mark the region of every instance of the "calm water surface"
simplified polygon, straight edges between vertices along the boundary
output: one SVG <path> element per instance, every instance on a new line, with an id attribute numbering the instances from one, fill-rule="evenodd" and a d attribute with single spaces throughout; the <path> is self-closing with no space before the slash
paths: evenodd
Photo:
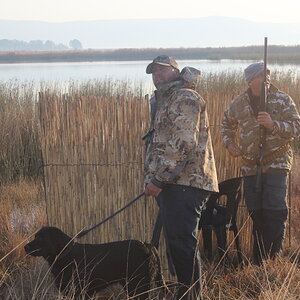
<path id="1" fill-rule="evenodd" d="M 42 82 L 53 83 L 58 83 L 66 85 L 71 81 L 77 81 L 82 82 L 90 80 L 98 80 L 107 79 L 136 82 L 142 83 L 145 87 L 152 88 L 151 75 L 148 75 L 144 72 L 149 61 L 126 61 L 118 62 L 114 61 L 112 62 L 84 62 L 62 63 L 37 63 L 15 64 L 0 64 L 0 82 L 5 82 L 13 80 L 17 80 L 23 82 L 29 81 L 38 85 Z M 205 60 L 178 60 L 180 68 L 187 66 L 192 66 L 201 70 L 203 75 L 212 72 L 229 72 L 238 71 L 242 72 L 245 67 L 249 65 L 253 61 L 229 60 L 221 60 L 217 61 Z M 272 70 L 279 70 L 286 71 L 290 70 L 300 72 L 300 65 L 284 65 L 268 64 Z"/>

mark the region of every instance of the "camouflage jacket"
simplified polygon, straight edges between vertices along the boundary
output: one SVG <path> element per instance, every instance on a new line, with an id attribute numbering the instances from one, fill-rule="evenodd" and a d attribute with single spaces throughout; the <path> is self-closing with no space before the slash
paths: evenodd
<path id="1" fill-rule="evenodd" d="M 210 191 L 218 191 L 218 185 L 216 169 L 209 128 L 205 102 L 194 90 L 183 87 L 183 82 L 180 80 L 161 85 L 155 93 L 157 109 L 153 125 L 153 129 L 151 140 L 146 149 L 145 170 L 145 183 L 152 182 L 159 182 L 165 184 L 177 184 L 190 186 Z"/>
<path id="2" fill-rule="evenodd" d="M 266 131 L 266 142 L 264 148 L 264 156 L 275 157 L 272 161 L 266 162 L 263 166 L 265 171 L 270 168 L 277 169 L 284 169 L 289 170 L 291 169 L 293 154 L 292 150 L 289 146 L 282 154 L 280 150 L 291 142 L 293 138 L 300 135 L 300 118 L 294 102 L 288 95 L 278 90 L 275 86 L 271 85 L 270 89 L 267 96 L 266 110 L 270 115 L 275 124 L 274 130 L 271 132 Z M 256 164 L 249 164 L 248 158 L 251 158 L 255 162 L 259 154 L 259 126 L 255 115 L 251 107 L 248 93 L 246 92 L 234 98 L 227 108 L 224 115 L 221 132 L 223 137 L 223 141 L 226 147 L 231 143 L 236 142 L 237 131 L 239 128 L 239 139 L 238 143 L 242 152 L 241 167 L 243 175 L 252 175 L 256 173 Z M 280 155 L 275 155 L 276 151 Z"/>

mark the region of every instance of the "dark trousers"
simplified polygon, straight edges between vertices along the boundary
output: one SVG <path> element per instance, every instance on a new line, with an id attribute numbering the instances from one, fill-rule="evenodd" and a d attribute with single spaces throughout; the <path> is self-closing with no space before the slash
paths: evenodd
<path id="1" fill-rule="evenodd" d="M 159 195 L 157 199 L 160 209 L 160 216 L 162 221 L 164 233 L 168 250 L 175 268 L 177 279 L 180 286 L 178 290 L 177 299 L 182 299 L 186 300 L 195 299 L 200 299 L 201 284 L 200 283 L 201 272 L 200 263 L 200 257 L 197 242 L 197 237 L 198 225 L 200 218 L 203 203 L 205 202 L 209 194 L 209 192 L 203 190 L 185 186 L 177 185 L 167 185 Z"/>
<path id="2" fill-rule="evenodd" d="M 284 239 L 285 225 L 287 218 L 287 208 L 286 201 L 288 174 L 285 170 L 267 173 L 262 174 L 262 192 L 257 194 L 254 190 L 256 176 L 248 176 L 244 178 L 244 188 L 245 200 L 251 217 L 253 222 L 253 238 L 254 236 L 253 253 L 254 263 L 261 264 L 262 260 L 268 258 L 274 258 L 282 248 L 282 244 Z"/>
<path id="3" fill-rule="evenodd" d="M 284 239 L 285 226 L 285 222 L 287 218 L 287 210 L 257 210 L 250 212 L 253 223 L 253 234 L 254 238 L 253 251 L 253 255 L 254 263 L 259 265 L 265 259 L 270 258 L 274 258 L 278 252 L 279 253 L 282 248 L 282 244 Z"/>

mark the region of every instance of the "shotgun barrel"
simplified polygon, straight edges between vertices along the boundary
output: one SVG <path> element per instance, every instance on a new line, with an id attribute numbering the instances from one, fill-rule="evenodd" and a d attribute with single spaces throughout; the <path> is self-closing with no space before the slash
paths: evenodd
<path id="1" fill-rule="evenodd" d="M 261 125 L 260 124 L 259 135 L 259 153 L 257 161 L 257 168 L 256 175 L 255 190 L 258 194 L 262 192 L 262 179 L 263 165 L 264 151 L 266 140 L 266 129 Z M 264 78 L 262 84 L 260 98 L 260 104 L 259 111 L 266 111 L 267 88 L 267 45 L 268 41 L 267 37 L 265 37 L 264 42 Z"/>

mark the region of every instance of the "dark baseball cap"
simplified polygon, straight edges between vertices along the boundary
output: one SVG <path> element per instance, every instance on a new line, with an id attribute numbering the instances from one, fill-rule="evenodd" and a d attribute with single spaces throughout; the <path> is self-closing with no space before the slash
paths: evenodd
<path id="1" fill-rule="evenodd" d="M 170 57 L 166 55 L 160 55 L 154 59 L 152 63 L 151 63 L 147 66 L 146 71 L 147 74 L 151 74 L 152 73 L 154 64 L 157 64 L 165 66 L 171 66 L 174 68 L 179 70 L 179 69 L 178 65 L 176 61 L 173 57 Z"/>

